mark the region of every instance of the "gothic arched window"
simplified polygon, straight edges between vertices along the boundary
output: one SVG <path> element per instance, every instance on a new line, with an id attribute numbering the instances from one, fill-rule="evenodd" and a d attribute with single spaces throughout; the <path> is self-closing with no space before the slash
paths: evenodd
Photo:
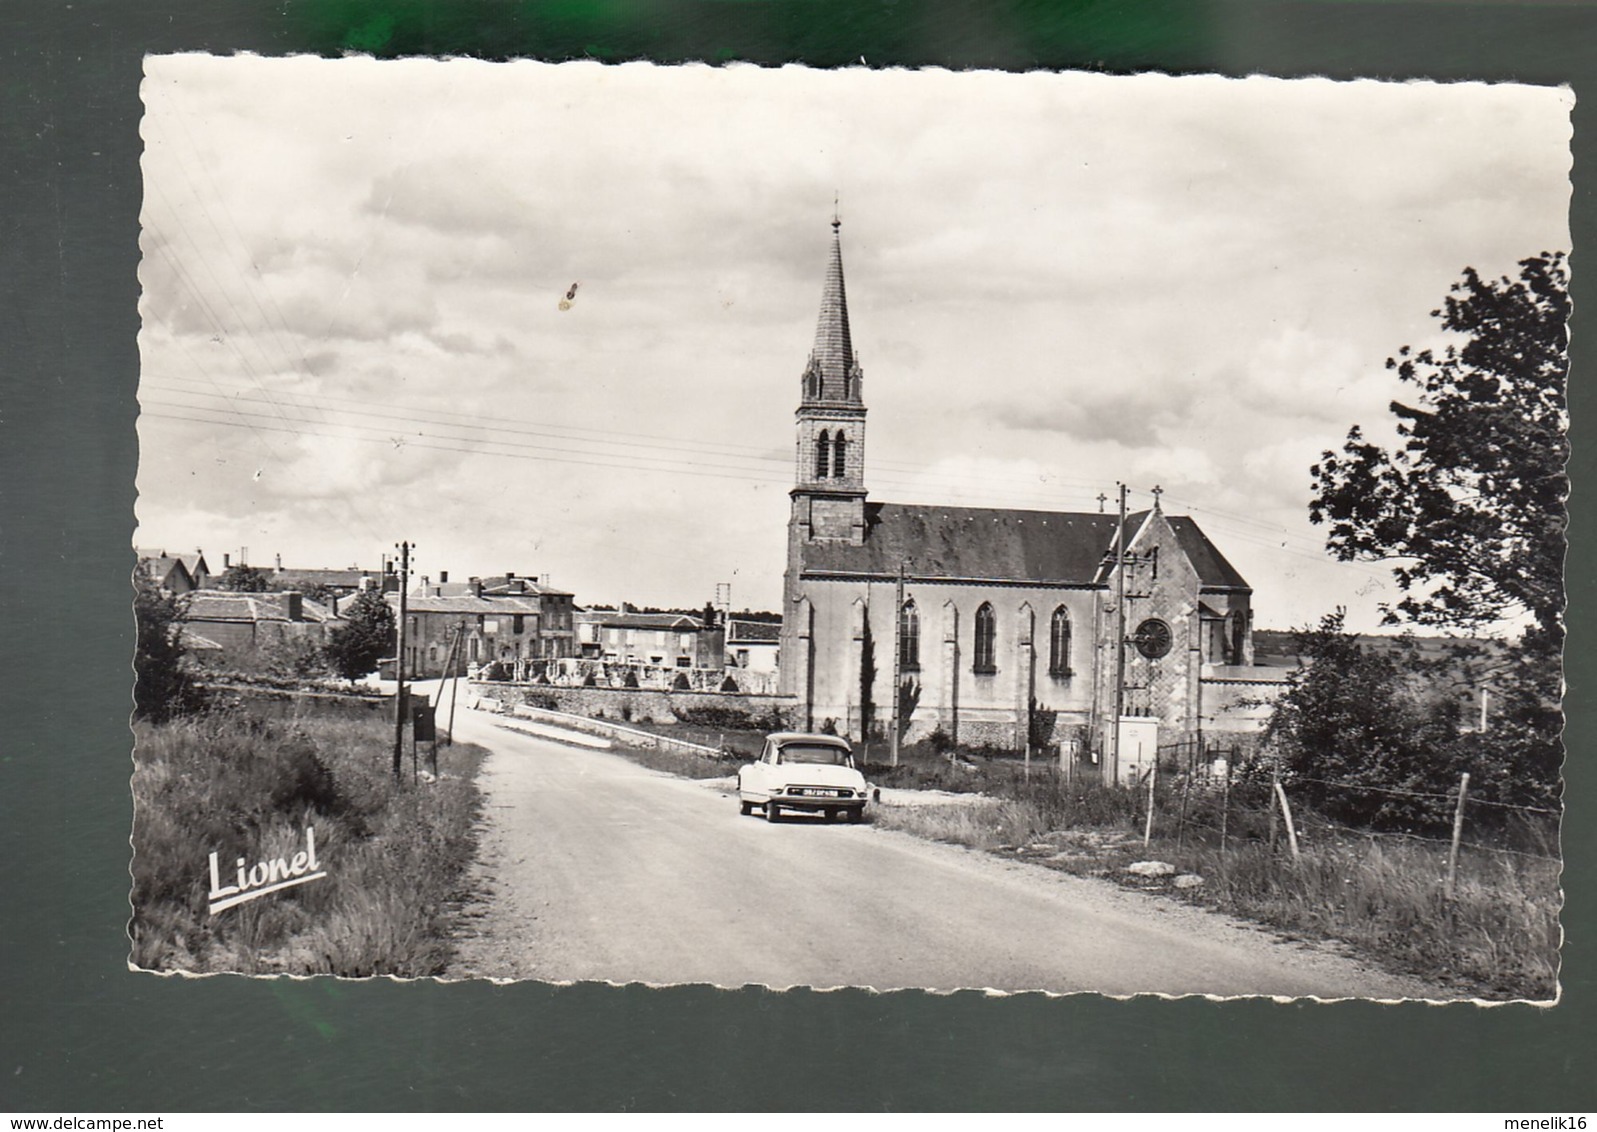
<path id="1" fill-rule="evenodd" d="M 905 602 L 901 610 L 899 630 L 901 668 L 905 671 L 918 671 L 920 667 L 919 662 L 919 637 L 920 627 L 917 607 L 912 599 Z"/>
<path id="2" fill-rule="evenodd" d="M 816 444 L 815 478 L 820 479 L 828 478 L 828 465 L 830 448 L 829 435 L 827 431 L 823 430 L 818 437 Z"/>
<path id="3" fill-rule="evenodd" d="M 1050 651 L 1049 674 L 1060 677 L 1070 677 L 1071 623 L 1069 613 L 1065 606 L 1060 606 L 1053 612 L 1050 629 Z"/>
<path id="4" fill-rule="evenodd" d="M 996 619 L 992 606 L 984 602 L 975 613 L 975 634 L 973 672 L 989 674 L 996 672 L 995 653 Z"/>
<path id="5" fill-rule="evenodd" d="M 841 478 L 845 476 L 847 442 L 845 434 L 840 431 L 835 435 L 832 472 L 833 478 Z"/>

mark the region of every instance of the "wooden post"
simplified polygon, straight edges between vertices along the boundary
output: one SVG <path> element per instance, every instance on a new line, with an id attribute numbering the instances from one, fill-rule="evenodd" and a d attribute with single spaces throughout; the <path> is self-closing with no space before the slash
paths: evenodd
<path id="1" fill-rule="evenodd" d="M 1294 862 L 1299 859 L 1299 847 L 1287 797 L 1284 788 L 1277 777 L 1274 783 L 1274 790 L 1280 806 L 1288 836 L 1290 849 Z"/>
<path id="2" fill-rule="evenodd" d="M 1195 760 L 1189 760 L 1186 777 L 1184 783 L 1178 825 L 1177 845 L 1179 849 L 1184 843 L 1184 829 L 1189 804 L 1190 790 L 1195 767 Z"/>
<path id="3" fill-rule="evenodd" d="M 1450 902 L 1454 899 L 1456 879 L 1457 862 L 1465 813 L 1469 776 L 1467 772 L 1462 774 L 1455 813 L 1445 886 L 1445 899 Z"/>
<path id="4" fill-rule="evenodd" d="M 1154 821 L 1155 790 L 1158 770 L 1157 748 L 1148 777 L 1148 788 L 1147 811 L 1144 838 L 1144 846 L 1146 847 L 1150 844 Z"/>
<path id="5" fill-rule="evenodd" d="M 1279 769 L 1278 765 L 1272 770 L 1271 799 L 1267 806 L 1269 817 L 1268 826 L 1269 830 L 1268 843 L 1272 856 L 1276 849 L 1279 820 L 1276 807 L 1273 803 L 1276 792 L 1280 790 L 1279 777 Z"/>
<path id="6" fill-rule="evenodd" d="M 1227 852 L 1228 836 L 1229 797 L 1232 771 L 1232 759 L 1228 753 L 1222 796 L 1221 831 L 1221 850 L 1222 856 Z"/>

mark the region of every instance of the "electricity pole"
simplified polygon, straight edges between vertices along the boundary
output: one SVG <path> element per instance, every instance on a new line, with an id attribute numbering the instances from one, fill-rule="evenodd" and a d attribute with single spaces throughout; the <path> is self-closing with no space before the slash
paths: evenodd
<path id="1" fill-rule="evenodd" d="M 396 682 L 395 734 L 393 752 L 393 771 L 397 782 L 402 776 L 403 735 L 406 710 L 405 663 L 405 650 L 409 553 L 412 545 L 403 541 L 399 546 L 401 553 L 397 647 L 395 662 Z"/>
<path id="2" fill-rule="evenodd" d="M 1119 782 L 1121 736 L 1121 719 L 1124 709 L 1124 687 L 1126 624 L 1125 614 L 1127 557 L 1124 544 L 1127 504 L 1127 486 L 1121 482 L 1118 486 L 1119 504 L 1119 518 L 1115 545 L 1116 563 L 1116 655 L 1114 709 L 1110 771 L 1112 782 Z"/>
<path id="3" fill-rule="evenodd" d="M 899 763 L 901 723 L 900 719 L 902 692 L 901 686 L 903 641 L 902 636 L 905 581 L 905 564 L 901 562 L 898 569 L 893 625 L 894 657 L 893 667 L 890 748 L 890 765 L 896 767 Z"/>

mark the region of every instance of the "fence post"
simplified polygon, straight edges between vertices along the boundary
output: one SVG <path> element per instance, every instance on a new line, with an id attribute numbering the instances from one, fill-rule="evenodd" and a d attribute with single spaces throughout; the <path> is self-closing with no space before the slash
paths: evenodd
<path id="1" fill-rule="evenodd" d="M 1466 771 L 1461 777 L 1454 819 L 1445 886 L 1445 899 L 1450 902 L 1454 899 L 1457 862 L 1464 819 L 1469 777 Z"/>
<path id="2" fill-rule="evenodd" d="M 1273 856 L 1276 849 L 1278 832 L 1279 819 L 1276 807 L 1267 803 L 1267 809 L 1269 816 L 1269 847 Z M 1278 764 L 1272 771 L 1272 780 L 1270 792 L 1272 797 L 1281 789 L 1279 781 L 1279 769 Z"/>
<path id="3" fill-rule="evenodd" d="M 1155 788 L 1158 774 L 1158 763 L 1157 750 L 1148 777 L 1148 786 L 1147 811 L 1144 838 L 1144 846 L 1146 847 L 1150 844 L 1154 821 Z"/>
<path id="4" fill-rule="evenodd" d="M 1228 754 L 1227 758 L 1222 797 L 1221 830 L 1221 854 L 1225 855 L 1227 851 L 1228 836 L 1229 796 L 1230 791 L 1232 768 L 1232 757 Z"/>
<path id="5" fill-rule="evenodd" d="M 1192 781 L 1195 770 L 1195 760 L 1189 760 L 1187 771 L 1183 786 L 1182 798 L 1178 822 L 1178 828 L 1177 847 L 1180 848 L 1184 842 L 1184 833 Z"/>
<path id="6" fill-rule="evenodd" d="M 1299 847 L 1287 797 L 1284 788 L 1277 778 L 1274 784 L 1275 791 L 1280 804 L 1289 841 L 1290 850 L 1294 861 L 1299 859 Z"/>

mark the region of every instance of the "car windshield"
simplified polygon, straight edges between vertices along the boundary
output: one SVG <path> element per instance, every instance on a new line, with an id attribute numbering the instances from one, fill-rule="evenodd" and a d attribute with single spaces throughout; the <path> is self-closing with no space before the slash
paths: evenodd
<path id="1" fill-rule="evenodd" d="M 842 748 L 829 745 L 812 744 L 789 744 L 781 747 L 778 754 L 778 763 L 792 764 L 851 765 L 851 760 L 848 751 Z"/>

